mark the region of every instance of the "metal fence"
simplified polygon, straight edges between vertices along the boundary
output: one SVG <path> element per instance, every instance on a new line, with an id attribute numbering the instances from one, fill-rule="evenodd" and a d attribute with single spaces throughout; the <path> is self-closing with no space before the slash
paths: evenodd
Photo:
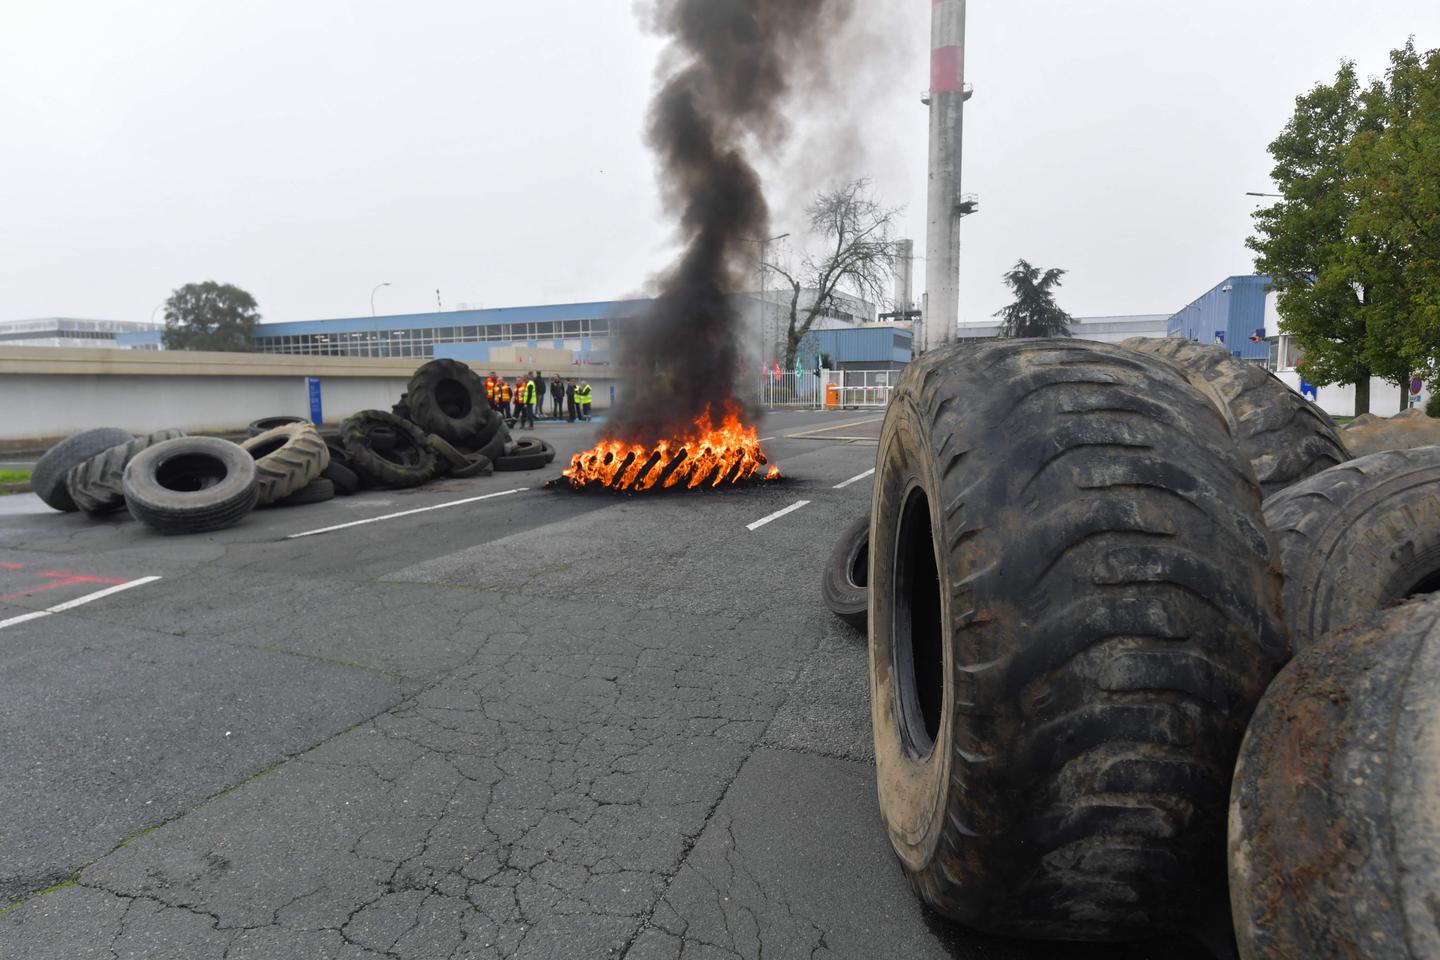
<path id="1" fill-rule="evenodd" d="M 767 407 L 789 407 L 819 409 L 824 404 L 824 376 L 828 371 L 797 373 L 787 372 L 776 375 L 772 373 L 762 377 L 760 388 L 760 402 Z"/>
<path id="2" fill-rule="evenodd" d="M 888 404 L 900 371 L 856 371 L 822 370 L 815 372 L 768 374 L 762 377 L 757 394 L 762 405 L 769 407 L 819 409 L 884 409 Z"/>
<path id="3" fill-rule="evenodd" d="M 825 371 L 827 378 L 827 406 L 854 409 L 883 409 L 887 407 L 896 382 L 902 371 L 845 371 Z"/>

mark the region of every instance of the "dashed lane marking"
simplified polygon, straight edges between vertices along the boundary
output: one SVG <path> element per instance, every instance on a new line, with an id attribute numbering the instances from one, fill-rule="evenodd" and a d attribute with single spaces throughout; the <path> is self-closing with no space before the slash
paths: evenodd
<path id="1" fill-rule="evenodd" d="M 111 586 L 93 593 L 38 611 L 32 612 L 0 621 L 0 629 L 43 618 L 79 607 L 118 593 L 161 580 L 161 576 L 149 576 Z"/>
<path id="2" fill-rule="evenodd" d="M 338 531 L 374 523 L 382 522 L 420 514 L 513 495 L 527 491 L 529 487 L 506 491 L 405 511 L 289 535 L 285 539 L 299 539 Z"/>
<path id="3" fill-rule="evenodd" d="M 876 469 L 873 468 L 859 475 L 834 486 L 833 489 L 837 490 L 846 488 L 870 477 L 876 473 Z"/>
<path id="4" fill-rule="evenodd" d="M 802 500 L 788 507 L 748 525 L 747 529 L 752 532 L 777 520 L 797 511 L 810 504 L 811 501 Z"/>

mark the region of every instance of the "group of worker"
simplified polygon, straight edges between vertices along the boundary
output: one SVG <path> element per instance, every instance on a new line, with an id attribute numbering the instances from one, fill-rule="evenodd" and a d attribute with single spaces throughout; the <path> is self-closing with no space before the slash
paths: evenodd
<path id="1" fill-rule="evenodd" d="M 531 371 L 513 381 L 501 377 L 492 370 L 485 380 L 486 396 L 492 407 L 500 412 L 504 417 L 516 419 L 522 429 L 534 427 L 536 416 L 545 417 L 544 408 L 547 394 L 551 401 L 549 419 L 560 420 L 563 412 L 569 422 L 590 420 L 593 390 L 589 382 L 571 377 L 565 378 L 556 374 L 547 380 L 540 371 Z"/>

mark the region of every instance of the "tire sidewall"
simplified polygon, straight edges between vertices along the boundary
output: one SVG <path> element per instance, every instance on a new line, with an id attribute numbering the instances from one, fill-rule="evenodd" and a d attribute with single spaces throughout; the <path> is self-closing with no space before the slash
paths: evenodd
<path id="1" fill-rule="evenodd" d="M 873 498 L 870 550 L 870 665 L 872 716 L 878 789 L 882 815 L 896 854 L 912 872 L 922 872 L 933 859 L 946 819 L 946 785 L 951 775 L 954 716 L 953 683 L 945 685 L 938 736 L 928 757 L 917 757 L 906 744 L 902 726 L 894 637 L 895 596 L 872 585 L 894 583 L 901 515 L 911 493 L 918 488 L 928 496 L 934 540 L 943 543 L 943 520 L 937 512 L 939 481 L 933 469 L 936 459 L 924 432 L 914 429 L 919 419 L 907 395 L 893 403 L 882 432 L 877 479 Z M 946 565 L 937 552 L 936 561 L 941 581 L 943 675 L 952 676 L 954 662 Z"/>

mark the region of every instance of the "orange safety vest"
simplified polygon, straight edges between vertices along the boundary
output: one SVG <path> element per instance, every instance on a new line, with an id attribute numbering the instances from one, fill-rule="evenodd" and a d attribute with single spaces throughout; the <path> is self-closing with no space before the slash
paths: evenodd
<path id="1" fill-rule="evenodd" d="M 511 387 L 508 381 L 502 381 L 500 382 L 501 398 L 502 403 L 509 403 L 511 399 Z"/>
<path id="2" fill-rule="evenodd" d="M 485 384 L 486 396 L 487 400 L 494 400 L 495 382 L 495 378 L 491 377 L 486 377 Z"/>

